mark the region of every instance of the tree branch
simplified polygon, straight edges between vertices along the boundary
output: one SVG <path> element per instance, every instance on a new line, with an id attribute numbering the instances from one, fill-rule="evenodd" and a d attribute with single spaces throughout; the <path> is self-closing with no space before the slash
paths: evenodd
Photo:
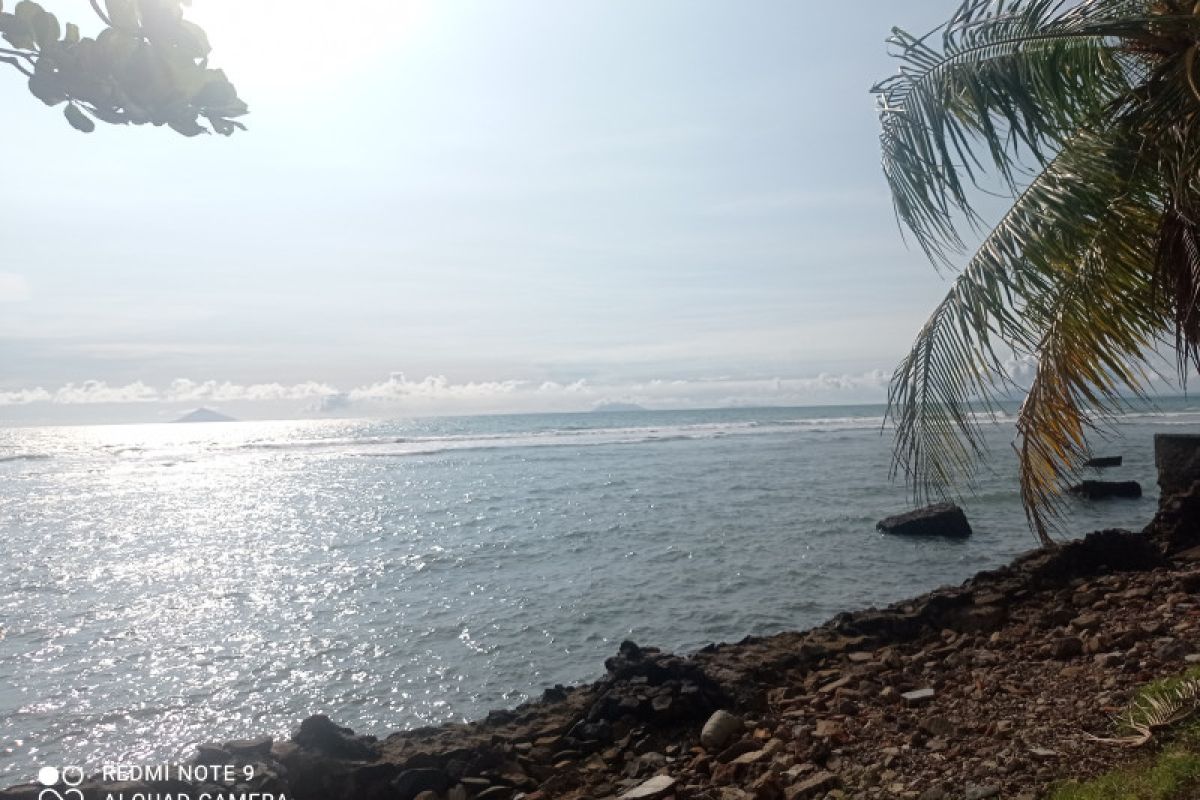
<path id="1" fill-rule="evenodd" d="M 38 54 L 36 52 L 30 51 L 15 50 L 7 48 L 0 47 L 0 55 L 13 56 L 13 57 L 24 58 L 32 64 Z"/>
<path id="2" fill-rule="evenodd" d="M 11 65 L 27 77 L 32 77 L 33 73 L 22 65 L 15 57 L 7 56 L 0 56 L 0 63 L 6 63 Z"/>

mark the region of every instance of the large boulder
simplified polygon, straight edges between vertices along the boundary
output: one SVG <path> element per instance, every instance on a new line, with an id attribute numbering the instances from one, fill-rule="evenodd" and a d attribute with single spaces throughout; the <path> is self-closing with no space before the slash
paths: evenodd
<path id="1" fill-rule="evenodd" d="M 1185 493 L 1200 477 L 1200 434 L 1156 434 L 1155 439 L 1155 460 L 1158 473 L 1158 482 L 1161 489 L 1161 497 L 1164 501 L 1172 496 Z"/>
<path id="2" fill-rule="evenodd" d="M 1086 480 L 1070 489 L 1071 494 L 1093 500 L 1112 498 L 1140 498 L 1142 494 L 1142 487 L 1135 481 L 1108 481 Z"/>
<path id="3" fill-rule="evenodd" d="M 951 503 L 941 503 L 883 519 L 877 523 L 877 530 L 891 534 L 903 535 L 936 536 L 955 538 L 966 538 L 972 534 L 972 530 L 962 509 Z"/>
<path id="4" fill-rule="evenodd" d="M 1161 544 L 1165 552 L 1173 554 L 1200 546 L 1200 481 L 1196 481 L 1186 492 L 1161 497 L 1158 513 L 1144 532 Z"/>
<path id="5" fill-rule="evenodd" d="M 302 721 L 299 732 L 294 735 L 292 740 L 305 749 L 338 759 L 359 760 L 375 760 L 378 756 L 378 749 L 373 737 L 355 736 L 351 729 L 339 726 L 332 722 L 328 716 L 319 714 L 310 717 Z"/>

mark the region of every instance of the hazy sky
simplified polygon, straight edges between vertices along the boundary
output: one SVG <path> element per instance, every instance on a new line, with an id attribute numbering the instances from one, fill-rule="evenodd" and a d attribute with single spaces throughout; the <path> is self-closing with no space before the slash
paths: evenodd
<path id="1" fill-rule="evenodd" d="M 324 412 L 378 414 L 587 408 L 606 399 L 663 406 L 879 400 L 888 374 L 946 286 L 919 254 L 904 247 L 879 168 L 876 115 L 868 86 L 896 69 L 883 44 L 892 24 L 924 31 L 951 14 L 958 0 L 837 4 L 812 0 L 433 0 L 417 1 L 195 0 L 191 16 L 208 28 L 215 55 L 251 106 L 246 134 L 188 140 L 165 129 L 101 129 L 84 137 L 28 94 L 18 74 L 0 71 L 0 102 L 5 110 L 5 256 L 0 275 L 0 420 L 159 419 L 181 407 L 209 405 L 254 417 Z M 45 0 L 63 18 L 90 20 L 86 0 Z"/>

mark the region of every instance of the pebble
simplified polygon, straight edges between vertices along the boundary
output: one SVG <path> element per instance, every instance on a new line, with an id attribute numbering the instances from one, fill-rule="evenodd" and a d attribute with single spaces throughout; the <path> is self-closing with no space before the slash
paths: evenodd
<path id="1" fill-rule="evenodd" d="M 904 701 L 911 706 L 927 702 L 933 699 L 936 693 L 933 688 L 925 688 L 906 692 L 901 695 Z"/>

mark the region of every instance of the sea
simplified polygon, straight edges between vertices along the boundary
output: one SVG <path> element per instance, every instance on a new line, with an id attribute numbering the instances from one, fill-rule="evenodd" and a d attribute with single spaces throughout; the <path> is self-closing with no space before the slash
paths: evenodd
<path id="1" fill-rule="evenodd" d="M 267 734 L 285 738 L 308 714 L 323 713 L 363 734 L 474 719 L 538 696 L 550 686 L 596 680 L 623 639 L 685 653 L 707 644 L 817 625 L 841 611 L 876 606 L 962 580 L 1035 547 L 1017 496 L 1011 417 L 987 429 L 992 455 L 962 504 L 976 533 L 963 541 L 901 539 L 876 532 L 878 519 L 911 507 L 907 489 L 889 478 L 892 441 L 881 406 L 611 412 L 398 420 L 337 420 L 0 429 L 0 785 L 31 780 L 44 765 L 98 771 L 106 764 L 137 765 L 189 759 L 197 744 Z M 1064 536 L 1110 527 L 1143 528 L 1156 510 L 1153 434 L 1200 429 L 1200 404 L 1174 398 L 1130 412 L 1094 446 L 1096 455 L 1122 455 L 1125 463 L 1103 477 L 1141 481 L 1142 500 L 1069 503 Z"/>

